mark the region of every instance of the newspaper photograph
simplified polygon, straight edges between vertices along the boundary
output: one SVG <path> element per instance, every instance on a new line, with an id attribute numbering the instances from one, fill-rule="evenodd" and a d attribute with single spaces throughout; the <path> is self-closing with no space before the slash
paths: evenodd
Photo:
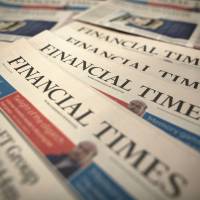
<path id="1" fill-rule="evenodd" d="M 138 116 L 130 114 L 126 109 L 119 107 L 101 94 L 78 81 L 55 65 L 45 59 L 24 40 L 20 40 L 1 52 L 0 82 L 1 86 L 0 110 L 19 132 L 10 129 L 10 123 L 5 123 L 1 129 L 0 138 L 10 142 L 8 136 L 1 136 L 10 132 L 17 137 L 16 143 L 23 137 L 27 142 L 23 144 L 21 148 L 32 145 L 33 149 L 30 153 L 36 159 L 38 164 L 43 160 L 51 169 L 45 173 L 53 171 L 56 176 L 67 188 L 72 188 L 83 200 L 106 199 L 124 199 L 129 200 L 141 199 L 154 200 L 159 199 L 198 200 L 200 196 L 199 186 L 200 180 L 198 171 L 200 167 L 199 154 L 190 148 L 165 134 L 162 134 L 160 130 L 151 126 Z M 52 184 L 54 180 L 44 173 L 46 184 Z M 35 173 L 42 173 L 43 165 Z M 6 143 L 1 141 L 0 149 Z M 68 199 L 66 195 L 58 199 Z M 30 147 L 24 154 L 29 153 Z M 59 192 L 55 187 L 54 192 Z M 38 152 L 38 157 L 34 152 Z M 47 192 L 51 191 L 51 186 Z"/>
<path id="2" fill-rule="evenodd" d="M 162 41 L 181 45 L 189 47 L 200 48 L 200 20 L 199 22 L 200 14 L 198 13 L 190 12 L 171 9 L 163 8 L 141 4 L 138 4 L 128 0 L 121 1 L 119 0 L 111 0 L 97 6 L 75 17 L 78 20 L 121 31 L 128 33 L 134 34 L 151 38 Z"/>
<path id="3" fill-rule="evenodd" d="M 128 69 L 119 64 L 114 63 L 108 60 L 102 59 L 97 56 L 71 45 L 67 43 L 65 45 L 63 40 L 46 31 L 30 39 L 29 42 L 43 55 L 52 62 L 60 65 L 64 72 L 69 73 L 76 77 L 85 83 L 91 86 L 126 108 L 134 114 L 136 114 L 157 127 L 163 130 L 170 135 L 190 146 L 198 151 L 200 150 L 200 135 L 199 130 L 200 126 L 199 105 L 200 94 L 191 90 L 179 86 L 136 71 L 134 73 L 130 73 L 130 69 Z"/>
<path id="4" fill-rule="evenodd" d="M 74 21 L 65 26 L 62 27 L 57 30 L 53 31 L 56 34 L 63 37 L 67 34 L 68 28 L 74 29 L 81 35 L 91 37 L 91 42 L 93 39 L 97 39 L 101 42 L 105 42 L 118 48 L 129 50 L 132 52 L 136 52 L 147 55 L 152 56 L 152 59 L 157 58 L 161 59 L 167 62 L 178 63 L 182 65 L 192 66 L 200 69 L 200 51 L 195 49 L 179 46 L 172 44 L 162 42 L 149 39 L 126 34 L 120 33 L 95 26 L 94 26 L 76 21 Z"/>
<path id="5" fill-rule="evenodd" d="M 43 31 L 44 30 L 55 30 L 55 29 L 60 27 L 70 19 L 73 14 L 72 12 L 68 12 L 52 10 L 40 10 L 33 9 L 35 10 L 27 9 L 20 9 L 16 13 L 16 9 L 0 7 L 0 41 L 4 41 L 11 42 L 23 37 L 31 37 Z"/>
<path id="6" fill-rule="evenodd" d="M 153 61 L 150 56 L 146 55 L 136 52 L 128 51 L 121 48 L 117 48 L 106 43 L 98 40 L 92 39 L 86 35 L 82 35 L 75 31 L 69 27 L 65 26 L 65 28 L 62 28 L 54 33 L 63 39 L 68 43 L 79 48 L 96 55 L 101 58 L 104 58 L 119 64 L 131 70 L 131 74 L 136 70 L 142 73 L 163 79 L 170 82 L 177 84 L 189 89 L 200 92 L 200 68 L 195 68 L 189 67 L 185 65 L 179 64 L 174 64 L 160 60 L 154 59 Z M 156 51 L 153 52 L 156 53 Z"/>

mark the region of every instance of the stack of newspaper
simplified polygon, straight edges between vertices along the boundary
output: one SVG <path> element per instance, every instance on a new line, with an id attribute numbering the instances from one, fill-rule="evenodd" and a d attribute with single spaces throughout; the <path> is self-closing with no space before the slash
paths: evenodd
<path id="1" fill-rule="evenodd" d="M 52 200 L 69 200 L 73 199 L 88 200 L 191 200 L 200 200 L 200 173 L 200 53 L 200 14 L 196 12 L 176 10 L 129 0 L 124 1 L 116 0 L 94 2 L 93 0 L 69 2 L 63 0 L 47 1 L 32 1 L 28 3 L 21 0 L 16 2 L 3 0 L 0 9 L 1 18 L 0 23 L 0 94 L 0 200 L 33 200 L 37 199 Z M 66 2 L 78 5 L 86 4 L 91 8 L 84 12 L 66 8 Z"/>

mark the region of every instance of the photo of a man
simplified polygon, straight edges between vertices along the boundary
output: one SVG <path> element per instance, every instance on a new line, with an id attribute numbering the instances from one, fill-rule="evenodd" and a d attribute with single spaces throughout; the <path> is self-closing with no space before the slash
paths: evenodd
<path id="1" fill-rule="evenodd" d="M 83 167 L 88 165 L 97 154 L 97 148 L 95 144 L 89 141 L 82 141 L 76 146 L 67 154 L 55 155 L 48 155 L 47 157 L 52 164 L 56 167 L 63 176 L 67 178 L 75 172 Z"/>
<path id="2" fill-rule="evenodd" d="M 143 101 L 139 100 L 132 100 L 128 105 L 128 109 L 132 111 L 134 113 L 141 117 L 143 117 L 145 112 L 147 108 L 147 106 Z"/>

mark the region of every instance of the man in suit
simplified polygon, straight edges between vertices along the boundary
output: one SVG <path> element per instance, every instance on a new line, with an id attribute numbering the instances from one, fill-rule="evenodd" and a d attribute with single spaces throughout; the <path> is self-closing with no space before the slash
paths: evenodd
<path id="1" fill-rule="evenodd" d="M 92 160 L 97 154 L 97 149 L 95 144 L 89 141 L 82 141 L 67 154 L 55 155 L 49 155 L 47 156 L 50 161 L 59 171 L 63 176 L 67 178 L 75 172 L 81 168 L 89 164 Z"/>

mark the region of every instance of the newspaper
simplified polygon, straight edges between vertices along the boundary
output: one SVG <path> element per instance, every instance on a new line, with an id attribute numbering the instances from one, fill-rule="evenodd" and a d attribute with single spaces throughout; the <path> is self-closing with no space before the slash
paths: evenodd
<path id="1" fill-rule="evenodd" d="M 15 42 L 10 48 L 1 52 L 1 65 L 0 69 L 1 75 L 1 113 L 8 118 L 21 133 L 19 137 L 25 138 L 26 146 L 32 144 L 33 146 L 32 154 L 36 157 L 41 157 L 52 169 L 59 180 L 68 188 L 68 183 L 84 200 L 95 199 L 107 200 L 108 199 L 145 199 L 150 200 L 163 199 L 198 200 L 200 196 L 199 186 L 200 180 L 198 171 L 200 166 L 199 154 L 177 141 L 173 140 L 167 135 L 163 134 L 157 129 L 150 126 L 143 120 L 135 115 L 130 114 L 126 109 L 122 109 L 106 98 L 62 71 L 57 65 L 51 64 L 34 50 L 24 41 L 24 40 Z M 43 193 L 56 193 L 58 188 L 50 189 L 43 191 L 40 189 Z M 48 176 L 46 176 L 46 184 L 54 184 Z M 68 199 L 64 196 L 56 199 Z M 42 172 L 41 168 L 38 168 L 37 172 Z M 38 151 L 39 156 L 33 152 Z M 10 125 L 5 125 L 7 130 Z M 4 154 L 4 158 L 9 156 Z M 37 166 L 34 161 L 34 166 Z"/>
<path id="2" fill-rule="evenodd" d="M 61 27 L 62 25 L 70 20 L 73 14 L 72 12 L 68 11 L 69 12 L 50 10 L 44 10 L 38 9 L 40 10 L 22 9 L 16 9 L 0 7 L 0 41 L 10 41 L 8 42 L 14 41 L 22 37 L 31 37 L 39 33 L 44 30 L 54 30 L 57 28 Z"/>
<path id="3" fill-rule="evenodd" d="M 190 11 L 199 12 L 200 10 L 200 1 L 198 0 L 129 0 L 131 1 L 139 3 L 144 3 L 157 6 L 161 6 L 173 8 L 177 9 L 181 9 Z"/>
<path id="4" fill-rule="evenodd" d="M 101 41 L 105 42 L 111 45 L 128 50 L 148 55 L 154 57 L 162 59 L 163 61 L 177 63 L 184 65 L 200 68 L 200 51 L 195 49 L 187 48 L 171 44 L 139 37 L 129 35 L 108 30 L 102 28 L 79 22 L 75 21 L 76 22 L 69 23 L 68 25 L 58 29 L 59 30 L 54 32 L 60 36 L 64 35 L 68 28 L 71 28 L 77 31 L 81 35 L 89 36 L 93 39 L 97 39 Z"/>
<path id="5" fill-rule="evenodd" d="M 39 50 L 40 53 L 53 62 L 57 63 L 65 72 L 70 73 L 85 83 L 95 88 L 121 105 L 129 109 L 133 113 L 138 115 L 178 139 L 197 150 L 200 151 L 200 136 L 199 132 L 200 122 L 199 110 L 200 108 L 199 104 L 200 94 L 167 82 L 138 72 L 130 73 L 130 70 L 118 64 L 114 64 L 108 60 L 101 59 L 97 56 L 71 45 L 67 43 L 64 44 L 63 40 L 46 31 L 36 36 L 29 40 L 34 47 Z"/>
<path id="6" fill-rule="evenodd" d="M 51 9 L 55 9 L 70 10 L 68 9 L 79 11 L 84 11 L 84 10 L 89 8 L 92 6 L 96 5 L 102 1 L 104 0 L 0 0 L 0 5 L 8 7 L 21 8 L 36 8 Z"/>
<path id="7" fill-rule="evenodd" d="M 192 12 L 182 11 L 172 9 L 160 8 L 152 6 L 134 3 L 132 1 L 126 0 L 122 1 L 118 0 L 111 0 L 96 7 L 84 13 L 77 16 L 76 18 L 82 21 L 114 29 L 147 37 L 162 41 L 178 44 L 190 47 L 200 48 L 200 14 Z"/>
<path id="8" fill-rule="evenodd" d="M 65 6 L 65 4 L 66 0 L 0 0 L 0 4 L 6 6 L 11 6 L 13 5 L 22 7 L 25 6 L 34 6 L 38 5 L 43 6 L 47 5 L 49 6 L 60 7 Z"/>
<path id="9" fill-rule="evenodd" d="M 139 72 L 154 76 L 165 80 L 182 86 L 186 88 L 192 89 L 199 92 L 200 90 L 200 68 L 195 68 L 180 64 L 179 65 L 166 62 L 162 60 L 153 59 L 149 56 L 130 51 L 110 45 L 105 42 L 100 41 L 96 39 L 92 39 L 88 36 L 80 33 L 74 30 L 67 26 L 54 32 L 55 34 L 64 39 L 68 43 L 86 51 L 94 54 L 101 58 L 104 58 L 110 60 L 123 66 L 130 69 L 131 73 L 134 73 L 135 70 L 139 71 Z M 152 50 L 151 53 L 156 54 L 155 47 L 153 52 Z"/>

